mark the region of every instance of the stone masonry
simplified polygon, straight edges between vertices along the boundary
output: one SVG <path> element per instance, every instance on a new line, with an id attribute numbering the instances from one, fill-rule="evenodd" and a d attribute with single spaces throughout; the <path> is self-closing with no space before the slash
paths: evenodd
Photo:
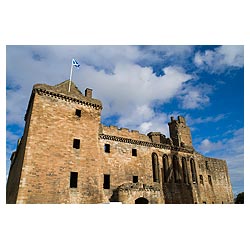
<path id="1" fill-rule="evenodd" d="M 101 125 L 102 102 L 93 98 L 91 89 L 86 89 L 84 96 L 72 81 L 70 92 L 68 92 L 69 80 L 57 85 L 38 84 L 34 85 L 25 117 L 25 127 L 23 135 L 11 157 L 11 166 L 7 182 L 6 203 L 43 203 L 66 204 L 71 203 L 80 204 L 120 202 L 127 204 L 160 204 L 233 203 L 233 196 L 226 161 L 207 157 L 200 154 L 193 148 L 190 130 L 184 118 L 180 116 L 176 120 L 172 117 L 169 123 L 170 139 L 159 132 L 151 132 L 146 135 L 130 129 Z"/>

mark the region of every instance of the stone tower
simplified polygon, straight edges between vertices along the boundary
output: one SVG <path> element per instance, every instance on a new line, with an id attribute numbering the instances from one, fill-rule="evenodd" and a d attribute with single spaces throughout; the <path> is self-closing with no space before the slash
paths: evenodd
<path id="1" fill-rule="evenodd" d="M 11 166 L 7 186 L 7 203 L 94 203 L 103 202 L 102 180 L 99 173 L 101 164 L 98 141 L 98 136 L 100 121 L 100 115 L 102 108 L 102 103 L 98 100 L 92 98 L 92 90 L 87 88 L 84 95 L 80 92 L 73 82 L 71 82 L 71 89 L 68 93 L 69 80 L 54 86 L 50 86 L 46 84 L 38 84 L 34 85 L 25 117 L 25 128 L 24 133 L 16 151 L 12 154 L 11 161 Z"/>
<path id="2" fill-rule="evenodd" d="M 174 146 L 181 147 L 186 147 L 193 148 L 192 144 L 192 140 L 191 136 L 190 129 L 186 124 L 185 118 L 181 116 L 178 116 L 178 120 L 174 120 L 173 116 L 172 118 L 171 116 L 171 121 L 172 122 L 168 123 L 169 127 L 170 137 L 172 139 Z"/>

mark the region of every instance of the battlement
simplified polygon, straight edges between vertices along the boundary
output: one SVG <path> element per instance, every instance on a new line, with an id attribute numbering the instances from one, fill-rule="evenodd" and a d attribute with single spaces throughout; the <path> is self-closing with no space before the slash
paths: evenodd
<path id="1" fill-rule="evenodd" d="M 180 116 L 179 115 L 176 121 L 173 116 L 172 118 L 171 116 L 171 122 L 168 123 L 169 127 L 170 134 L 170 138 L 172 139 L 174 146 L 181 147 L 185 147 L 192 148 L 192 141 L 190 129 L 186 124 L 186 121 L 184 117 Z"/>
<path id="2" fill-rule="evenodd" d="M 85 94 L 84 96 L 81 91 L 76 87 L 74 83 L 67 80 L 61 83 L 54 86 L 52 86 L 45 84 L 35 84 L 33 87 L 33 92 L 37 92 L 38 94 L 50 96 L 55 98 L 60 99 L 71 102 L 76 102 L 84 105 L 91 106 L 97 109 L 102 109 L 102 105 L 101 101 L 96 99 L 92 98 L 92 89 L 86 87 Z"/>
<path id="3" fill-rule="evenodd" d="M 148 142 L 151 142 L 150 138 L 147 135 L 139 133 L 139 131 L 135 130 L 130 130 L 127 128 L 119 128 L 116 126 L 109 126 L 101 125 L 100 129 L 100 133 L 112 136 L 116 136 L 126 138 Z"/>

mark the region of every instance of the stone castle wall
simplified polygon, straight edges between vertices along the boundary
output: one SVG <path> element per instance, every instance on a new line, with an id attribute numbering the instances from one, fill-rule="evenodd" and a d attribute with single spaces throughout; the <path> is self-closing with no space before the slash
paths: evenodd
<path id="1" fill-rule="evenodd" d="M 177 203 L 181 204 L 196 203 L 232 203 L 233 199 L 230 181 L 225 161 L 202 156 L 193 150 L 190 130 L 181 116 L 177 121 L 171 120 L 170 127 L 172 138 L 167 138 L 158 132 L 153 132 L 146 135 L 123 128 L 119 129 L 114 126 L 105 126 L 100 123 L 102 105 L 100 101 L 92 98 L 92 90 L 88 89 L 84 95 L 72 84 L 70 93 L 68 93 L 68 81 L 55 86 L 40 84 L 34 86 L 32 97 L 26 115 L 26 127 L 20 145 L 13 157 L 7 185 L 7 203 L 98 203 L 119 202 L 130 204 L 138 202 L 159 203 Z"/>

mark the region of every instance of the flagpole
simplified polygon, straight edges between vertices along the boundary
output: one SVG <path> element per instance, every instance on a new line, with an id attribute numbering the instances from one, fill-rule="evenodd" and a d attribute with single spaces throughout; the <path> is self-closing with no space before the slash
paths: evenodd
<path id="1" fill-rule="evenodd" d="M 70 76 L 69 85 L 68 92 L 70 92 L 71 83 L 72 75 L 73 67 L 73 63 L 71 63 L 71 67 Z"/>

